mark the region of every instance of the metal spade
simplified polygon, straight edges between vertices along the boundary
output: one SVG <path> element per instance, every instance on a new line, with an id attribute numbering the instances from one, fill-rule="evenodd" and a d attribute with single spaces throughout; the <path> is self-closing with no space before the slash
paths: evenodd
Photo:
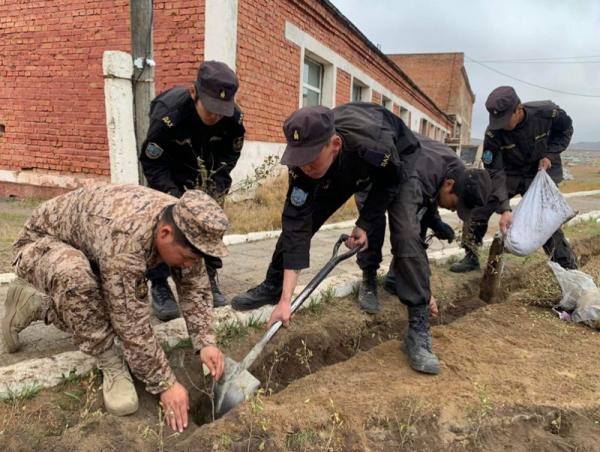
<path id="1" fill-rule="evenodd" d="M 215 409 L 217 416 L 221 416 L 233 408 L 242 403 L 250 396 L 254 394 L 260 385 L 260 381 L 251 374 L 248 370 L 267 344 L 282 326 L 282 322 L 278 321 L 271 326 L 261 339 L 250 351 L 242 361 L 238 362 L 226 357 L 224 374 L 220 381 L 215 384 L 214 391 L 214 397 Z M 358 252 L 358 247 L 338 255 L 339 246 L 349 238 L 347 234 L 342 234 L 333 247 L 332 257 L 307 285 L 291 304 L 291 311 L 292 315 L 297 310 L 338 263 L 350 257 Z"/>

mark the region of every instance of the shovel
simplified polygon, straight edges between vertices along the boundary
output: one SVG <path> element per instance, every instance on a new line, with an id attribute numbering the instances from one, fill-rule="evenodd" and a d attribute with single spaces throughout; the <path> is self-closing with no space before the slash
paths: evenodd
<path id="1" fill-rule="evenodd" d="M 256 345 L 250 351 L 243 360 L 239 363 L 225 356 L 225 370 L 221 381 L 216 383 L 214 389 L 214 395 L 215 411 L 217 416 L 221 416 L 233 408 L 242 403 L 250 396 L 254 394 L 260 385 L 260 381 L 251 374 L 248 370 L 263 350 L 266 345 L 282 326 L 282 321 L 276 321 Z M 333 247 L 332 257 L 308 284 L 296 298 L 291 305 L 291 314 L 295 313 L 304 302 L 338 263 L 350 257 L 358 252 L 358 247 L 338 255 L 339 246 L 348 239 L 348 235 L 342 234 Z"/>

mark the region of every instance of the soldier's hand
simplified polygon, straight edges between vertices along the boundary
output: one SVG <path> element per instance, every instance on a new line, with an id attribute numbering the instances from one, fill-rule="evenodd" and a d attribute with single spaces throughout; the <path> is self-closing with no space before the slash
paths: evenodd
<path id="1" fill-rule="evenodd" d="M 433 232 L 434 230 L 434 235 L 440 240 L 447 240 L 451 244 L 455 238 L 455 232 L 452 227 L 448 224 L 438 219 L 432 227 Z"/>
<path id="2" fill-rule="evenodd" d="M 550 160 L 546 157 L 544 158 L 542 158 L 539 162 L 539 169 L 543 169 L 547 171 L 551 168 L 552 165 Z"/>
<path id="3" fill-rule="evenodd" d="M 267 324 L 267 328 L 269 328 L 278 321 L 281 321 L 284 327 L 288 327 L 290 322 L 291 314 L 291 306 L 289 303 L 285 303 L 280 302 L 276 306 L 271 315 Z"/>
<path id="4" fill-rule="evenodd" d="M 512 211 L 506 211 L 501 214 L 499 225 L 500 231 L 504 234 L 505 234 L 512 224 Z"/>
<path id="5" fill-rule="evenodd" d="M 200 352 L 200 358 L 201 362 L 205 364 L 209 369 L 214 380 L 218 381 L 222 377 L 224 369 L 224 357 L 221 351 L 215 346 L 210 346 L 210 345 L 202 348 Z"/>
<path id="6" fill-rule="evenodd" d="M 355 227 L 350 235 L 350 237 L 346 240 L 345 244 L 349 249 L 353 249 L 359 247 L 363 251 L 368 248 L 368 242 L 367 235 L 366 231 L 356 225 Z"/>
<path id="7" fill-rule="evenodd" d="M 439 312 L 436 298 L 433 296 L 431 296 L 429 304 L 430 316 L 434 317 L 438 317 L 437 316 Z"/>
<path id="8" fill-rule="evenodd" d="M 167 425 L 175 431 L 182 432 L 188 425 L 188 421 L 189 399 L 187 390 L 182 385 L 177 382 L 175 382 L 172 386 L 160 394 L 160 403 L 162 407 Z"/>

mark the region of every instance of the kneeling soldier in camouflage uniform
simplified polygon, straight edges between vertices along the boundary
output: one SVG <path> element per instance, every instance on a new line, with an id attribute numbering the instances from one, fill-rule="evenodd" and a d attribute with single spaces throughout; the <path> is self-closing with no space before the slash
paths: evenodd
<path id="1" fill-rule="evenodd" d="M 181 309 L 195 350 L 217 380 L 221 377 L 224 365 L 223 355 L 217 347 L 212 326 L 212 297 L 203 257 L 208 256 L 225 256 L 227 252 L 222 237 L 228 225 L 227 218 L 216 202 L 202 191 L 188 191 L 180 199 L 140 186 L 107 185 L 80 189 L 46 202 L 35 210 L 14 245 L 16 274 L 47 297 L 20 281 L 12 285 L 8 293 L 2 331 L 8 350 L 14 352 L 19 349 L 18 333 L 35 320 L 42 320 L 72 334 L 78 349 L 97 358 L 98 366 L 103 372 L 103 396 L 107 411 L 116 415 L 127 415 L 137 411 L 138 398 L 126 364 L 114 349 L 117 338 L 126 363 L 151 394 L 159 394 L 168 424 L 175 430 L 182 431 L 187 425 L 189 401 L 186 389 L 178 383 L 165 354 L 153 333 L 150 321 L 146 271 L 163 262 L 172 267 Z"/>

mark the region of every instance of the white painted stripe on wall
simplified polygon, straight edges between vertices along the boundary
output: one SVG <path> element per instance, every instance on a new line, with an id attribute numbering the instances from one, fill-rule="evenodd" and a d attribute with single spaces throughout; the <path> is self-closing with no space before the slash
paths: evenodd
<path id="1" fill-rule="evenodd" d="M 236 70 L 237 40 L 238 12 L 238 0 L 205 0 L 205 24 L 204 47 L 204 59 L 220 61 L 226 63 L 231 69 Z"/>
<path id="2" fill-rule="evenodd" d="M 434 125 L 449 133 L 451 131 L 425 113 L 415 107 L 406 100 L 399 97 L 387 88 L 368 75 L 328 47 L 290 22 L 286 20 L 285 29 L 285 38 L 297 45 L 301 48 L 301 54 L 303 54 L 305 49 L 315 54 L 324 59 L 334 66 L 334 69 L 340 68 L 367 85 L 369 88 L 373 89 L 392 100 L 393 102 L 406 108 L 411 112 L 411 129 L 418 131 L 420 122 L 422 118 Z"/>

